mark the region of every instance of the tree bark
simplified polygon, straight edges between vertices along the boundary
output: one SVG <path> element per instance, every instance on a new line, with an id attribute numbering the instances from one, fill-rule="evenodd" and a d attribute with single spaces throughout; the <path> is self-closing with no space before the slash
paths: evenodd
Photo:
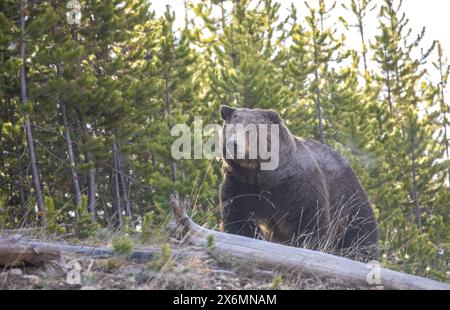
<path id="1" fill-rule="evenodd" d="M 360 2 L 362 1 L 358 1 L 356 12 L 358 24 L 357 24 L 359 32 L 362 45 L 362 55 L 364 67 L 364 71 L 366 75 L 368 71 L 367 57 L 366 44 L 364 26 L 364 19 L 365 13 L 370 2 L 371 1 L 369 1 L 364 4 Z M 365 77 L 366 83 L 367 81 Z"/>
<path id="2" fill-rule="evenodd" d="M 59 253 L 53 249 L 45 248 L 40 248 L 39 250 L 27 244 L 25 244 L 15 240 L 2 240 L 0 237 L 0 266 L 10 267 L 20 265 L 32 265 L 37 266 L 41 265 L 46 262 L 59 258 Z"/>
<path id="3" fill-rule="evenodd" d="M 115 145 L 115 141 L 113 144 L 113 170 L 114 168 L 113 175 L 112 190 L 115 208 L 116 212 L 117 212 L 119 225 L 121 227 L 123 227 L 123 218 L 121 202 L 119 183 L 119 176 L 117 163 Z"/>
<path id="4" fill-rule="evenodd" d="M 316 102 L 317 116 L 319 124 L 319 135 L 320 141 L 321 143 L 325 143 L 324 132 L 323 125 L 323 121 L 322 108 L 320 96 L 321 95 L 320 91 L 319 80 L 319 75 L 317 69 L 315 69 L 315 73 L 316 93 Z"/>
<path id="5" fill-rule="evenodd" d="M 408 289 L 429 290 L 450 290 L 450 284 L 440 282 L 425 278 L 394 271 L 344 258 L 320 252 L 273 243 L 261 240 L 209 230 L 196 224 L 187 216 L 185 208 L 180 201 L 178 194 L 174 193 L 171 197 L 173 208 L 174 219 L 183 235 L 183 240 L 194 245 L 208 248 L 209 252 L 220 257 L 230 257 L 238 258 L 252 266 L 259 265 L 267 268 L 283 270 L 290 273 L 298 272 L 326 278 L 333 278 L 342 280 L 346 283 L 357 284 L 365 286 L 374 285 L 388 289 L 395 289 L 404 290 Z"/>
<path id="6" fill-rule="evenodd" d="M 120 194 L 124 203 L 125 209 L 130 219 L 131 223 L 133 223 L 133 212 L 131 204 L 129 197 L 128 189 L 128 185 L 126 179 L 126 175 L 124 171 L 121 155 L 121 146 L 119 138 L 119 132 L 116 128 L 114 135 L 115 135 L 115 140 L 113 144 L 113 151 L 115 155 L 116 165 L 116 173 L 118 174 L 119 186 Z"/>
<path id="7" fill-rule="evenodd" d="M 72 144 L 72 140 L 70 132 L 70 127 L 68 119 L 67 110 L 67 105 L 64 99 L 62 94 L 59 94 L 58 102 L 61 112 L 62 119 L 64 128 L 64 135 L 66 144 L 68 160 L 69 160 L 70 168 L 74 192 L 74 197 L 76 205 L 81 205 L 81 193 L 79 181 L 78 174 L 76 170 L 76 163 L 73 150 Z M 57 76 L 59 79 L 62 75 L 62 67 L 60 63 L 56 64 L 57 70 Z"/>
<path id="8" fill-rule="evenodd" d="M 447 106 L 445 98 L 445 86 L 448 79 L 447 74 L 450 69 L 447 65 L 447 69 L 444 69 L 442 50 L 441 46 L 439 44 L 438 49 L 439 56 L 438 61 L 440 77 L 440 96 L 441 112 L 443 115 L 444 143 L 445 147 L 446 157 L 450 161 L 450 150 L 448 128 L 447 110 Z M 450 166 L 447 170 L 449 185 L 450 183 Z M 448 71 L 445 73 L 443 72 Z"/>
<path id="9" fill-rule="evenodd" d="M 32 172 L 32 175 L 35 192 L 38 211 L 38 218 L 41 225 L 45 225 L 45 210 L 44 201 L 41 184 L 38 167 L 37 158 L 34 145 L 29 114 L 25 112 L 24 119 L 25 125 L 24 123 L 27 144 L 30 160 L 30 164 Z M 25 52 L 26 48 L 25 35 L 26 37 L 25 28 L 25 5 L 23 0 L 19 0 L 20 10 L 20 29 L 21 33 L 20 48 L 20 57 L 23 63 L 20 72 L 20 84 L 22 104 L 26 105 L 28 100 L 27 95 L 26 72 L 26 54 Z"/>
<path id="10" fill-rule="evenodd" d="M 391 73 L 390 69 L 386 68 L 386 80 L 388 96 L 388 101 L 390 114 L 392 115 L 393 113 L 394 108 L 393 107 L 393 99 L 391 81 Z M 387 51 L 385 47 L 384 49 L 384 53 L 386 56 L 388 52 Z"/>
<path id="11" fill-rule="evenodd" d="M 169 85 L 169 76 L 167 75 L 166 74 L 164 78 L 165 82 L 164 98 L 165 106 L 165 113 L 168 115 L 172 114 L 171 113 L 171 99 Z M 175 160 L 172 160 L 171 166 L 172 172 L 172 181 L 175 183 L 177 179 L 177 164 Z M 170 130 L 172 126 L 172 125 L 169 120 L 168 124 L 169 128 Z"/>
<path id="12" fill-rule="evenodd" d="M 324 131 L 323 124 L 323 117 L 321 99 L 321 94 L 319 74 L 319 69 L 320 63 L 319 58 L 318 43 L 316 37 L 313 38 L 314 60 L 314 77 L 315 89 L 317 117 L 318 119 L 319 139 L 321 143 L 325 143 Z M 316 28 L 314 24 L 312 31 L 315 37 Z M 323 33 L 323 28 L 322 31 Z"/>
<path id="13" fill-rule="evenodd" d="M 416 218 L 418 227 L 420 232 L 422 233 L 423 232 L 423 228 L 421 215 L 421 211 L 419 197 L 417 182 L 417 166 L 415 154 L 416 149 L 414 125 L 413 124 L 411 120 L 411 150 L 411 168 L 413 188 L 413 197 L 414 201 L 415 213 Z"/>
<path id="14" fill-rule="evenodd" d="M 93 222 L 96 218 L 96 170 L 95 166 L 94 157 L 91 151 L 86 150 L 86 162 L 90 164 L 91 166 L 88 173 L 88 209 L 91 213 Z M 83 139 L 85 144 L 87 138 L 88 138 L 89 134 L 86 121 L 85 112 L 79 112 L 80 124 Z"/>

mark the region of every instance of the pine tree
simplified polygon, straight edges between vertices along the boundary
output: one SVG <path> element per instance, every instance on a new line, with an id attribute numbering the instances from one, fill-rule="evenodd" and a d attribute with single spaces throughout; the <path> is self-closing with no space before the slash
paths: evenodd
<path id="1" fill-rule="evenodd" d="M 226 12 L 221 1 L 222 19 L 217 20 L 210 16 L 212 8 L 204 8 L 200 4 L 195 11 L 197 15 L 203 19 L 208 30 L 214 32 L 214 38 L 209 38 L 204 41 L 210 42 L 215 41 L 209 45 L 211 55 L 210 58 L 214 60 L 213 70 L 210 71 L 211 87 L 211 93 L 215 96 L 217 104 L 227 104 L 250 108 L 263 107 L 280 108 L 287 106 L 286 98 L 281 79 L 279 70 L 271 63 L 276 59 L 277 51 L 276 42 L 273 37 L 275 30 L 283 26 L 277 20 L 279 5 L 268 0 L 258 2 L 256 8 L 252 8 L 253 2 L 248 0 L 234 2 L 230 12 Z"/>
<path id="2" fill-rule="evenodd" d="M 380 219 L 385 225 L 385 231 L 393 230 L 398 232 L 397 225 L 406 225 L 403 231 L 394 235 L 386 235 L 385 239 L 394 238 L 391 243 L 396 245 L 398 253 L 415 258 L 417 266 L 423 266 L 413 271 L 415 272 L 435 259 L 436 249 L 441 242 L 431 235 L 445 235 L 441 228 L 429 226 L 441 220 L 435 210 L 445 209 L 438 194 L 445 192 L 443 179 L 445 167 L 436 160 L 445 156 L 443 146 L 436 138 L 439 128 L 436 97 L 437 91 L 426 78 L 428 74 L 423 67 L 434 47 L 422 49 L 420 58 L 414 57 L 413 51 L 420 46 L 425 31 L 423 29 L 416 38 L 411 39 L 412 31 L 408 29 L 408 20 L 401 11 L 402 2 L 385 0 L 380 10 L 380 32 L 373 47 L 375 51 L 375 60 L 382 72 L 377 80 L 384 96 L 376 111 L 379 126 L 378 135 L 383 147 L 382 155 L 384 166 L 376 176 L 381 186 L 375 188 L 379 192 L 385 192 L 384 203 L 380 204 Z"/>
<path id="3" fill-rule="evenodd" d="M 27 181 L 23 168 L 25 164 L 22 154 L 25 147 L 24 143 L 24 138 L 19 111 L 20 107 L 19 98 L 19 83 L 17 79 L 17 74 L 20 70 L 20 63 L 18 60 L 17 28 L 16 21 L 19 16 L 17 3 L 12 1 L 5 1 L 0 4 L 0 80 L 0 131 L 0 167 L 2 167 L 0 174 L 1 193 L 2 207 L 2 214 L 9 219 L 5 224 L 12 225 L 16 224 L 16 217 L 21 218 L 26 212 L 26 202 L 28 194 L 26 185 Z"/>
<path id="4" fill-rule="evenodd" d="M 189 200 L 196 207 L 206 206 L 207 198 L 213 189 L 213 184 L 217 185 L 217 179 L 213 172 L 212 163 L 205 159 L 183 160 L 174 160 L 170 151 L 175 137 L 171 137 L 171 130 L 174 124 L 185 123 L 191 127 L 191 132 L 195 120 L 193 116 L 209 115 L 210 109 L 202 102 L 199 76 L 204 73 L 197 69 L 198 55 L 190 46 L 189 41 L 190 35 L 186 29 L 182 30 L 178 35 L 173 28 L 174 14 L 168 7 L 161 21 L 160 49 L 154 53 L 153 74 L 161 86 L 157 99 L 159 104 L 156 108 L 158 113 L 155 117 L 157 122 L 151 126 L 152 130 L 151 134 L 152 138 L 150 147 L 153 151 L 152 157 L 154 168 L 150 176 L 151 184 L 154 189 L 154 194 L 152 198 L 157 210 L 168 210 L 167 197 L 175 187 L 183 195 L 190 195 Z"/>
<path id="5" fill-rule="evenodd" d="M 447 160 L 450 160 L 450 133 L 448 132 L 450 127 L 450 113 L 449 104 L 447 103 L 445 95 L 447 90 L 448 80 L 450 72 L 450 66 L 447 62 L 447 60 L 444 56 L 444 52 L 442 46 L 438 41 L 437 46 L 437 60 L 432 64 L 439 73 L 438 92 L 438 97 L 440 109 L 440 123 L 443 131 L 442 142 L 444 146 Z M 450 184 L 450 166 L 447 171 L 447 175 L 449 184 Z"/>
<path id="6" fill-rule="evenodd" d="M 368 13 L 376 9 L 376 4 L 373 4 L 374 0 L 351 0 L 349 7 L 343 2 L 342 7 L 353 14 L 356 20 L 355 24 L 349 24 L 345 19 L 341 18 L 341 22 L 342 21 L 348 30 L 350 27 L 357 28 L 361 41 L 361 56 L 363 61 L 364 69 L 364 76 L 368 75 L 368 50 L 366 34 L 366 23 L 365 21 Z"/>
<path id="7" fill-rule="evenodd" d="M 335 39 L 335 31 L 325 25 L 336 4 L 335 2 L 328 8 L 323 0 L 319 0 L 317 8 L 306 3 L 308 10 L 305 26 L 298 24 L 294 27 L 293 34 L 292 58 L 290 69 L 293 74 L 293 79 L 302 81 L 309 86 L 308 92 L 306 96 L 302 95 L 310 101 L 314 103 L 315 117 L 315 126 L 317 130 L 315 137 L 323 143 L 325 142 L 325 127 L 330 125 L 330 120 L 327 119 L 327 110 L 330 109 L 333 103 L 329 101 L 330 84 L 329 84 L 331 69 L 334 62 L 340 62 L 347 57 L 346 53 L 342 53 L 341 50 L 344 38 Z M 302 84 L 297 87 L 302 90 Z"/>
<path id="8" fill-rule="evenodd" d="M 29 112 L 25 112 L 24 119 L 24 125 L 30 163 L 32 173 L 38 213 L 39 220 L 41 224 L 45 224 L 45 212 L 44 199 L 36 155 L 32 130 Z M 20 70 L 20 90 L 22 105 L 27 108 L 32 104 L 28 101 L 27 76 L 26 69 L 27 71 L 26 38 L 26 15 L 25 2 L 21 0 L 19 1 L 20 9 L 19 7 L 20 17 L 20 51 L 19 56 L 22 62 L 22 66 Z"/>

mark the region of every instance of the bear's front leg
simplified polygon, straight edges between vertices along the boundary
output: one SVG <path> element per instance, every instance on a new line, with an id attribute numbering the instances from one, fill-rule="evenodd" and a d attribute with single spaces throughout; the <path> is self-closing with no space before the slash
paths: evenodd
<path id="1" fill-rule="evenodd" d="M 254 213 L 249 206 L 255 205 L 253 201 L 257 195 L 249 194 L 248 190 L 245 190 L 245 185 L 238 186 L 236 182 L 230 182 L 229 178 L 226 177 L 220 189 L 220 202 L 223 228 L 224 232 L 254 238 L 259 234 L 257 226 L 254 221 Z"/>

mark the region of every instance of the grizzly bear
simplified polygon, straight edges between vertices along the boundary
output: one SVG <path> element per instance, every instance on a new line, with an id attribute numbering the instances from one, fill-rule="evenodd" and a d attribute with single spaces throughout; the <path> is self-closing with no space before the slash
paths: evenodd
<path id="1" fill-rule="evenodd" d="M 222 150 L 224 162 L 223 169 L 224 179 L 220 189 L 220 201 L 223 230 L 228 233 L 257 238 L 289 245 L 322 251 L 362 261 L 374 260 L 378 257 L 377 249 L 378 229 L 368 196 L 351 167 L 338 153 L 329 147 L 316 141 L 297 137 L 292 134 L 276 111 L 261 109 L 236 109 L 226 106 L 221 106 L 220 113 L 224 121 Z M 274 140 L 269 134 L 267 143 L 271 149 L 278 142 L 278 166 L 273 169 L 261 169 L 262 160 L 259 156 L 255 158 L 235 156 L 237 147 L 230 152 L 230 143 L 236 146 L 240 141 L 236 140 L 237 135 L 230 134 L 229 129 L 238 124 L 245 126 L 251 124 L 278 125 L 278 135 Z M 248 156 L 250 143 L 248 142 L 252 133 L 248 132 L 238 137 L 245 140 L 243 149 Z"/>

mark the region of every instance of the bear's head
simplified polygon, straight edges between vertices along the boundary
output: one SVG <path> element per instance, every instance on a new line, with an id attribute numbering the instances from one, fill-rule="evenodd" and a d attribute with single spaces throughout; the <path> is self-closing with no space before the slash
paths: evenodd
<path id="1" fill-rule="evenodd" d="M 273 110 L 261 109 L 238 109 L 227 106 L 220 106 L 220 112 L 221 116 L 224 121 L 224 125 L 222 135 L 222 153 L 225 163 L 230 166 L 253 171 L 265 170 L 269 171 L 277 169 L 282 162 L 282 152 L 293 146 L 292 136 L 286 127 L 283 121 L 277 112 Z"/>

